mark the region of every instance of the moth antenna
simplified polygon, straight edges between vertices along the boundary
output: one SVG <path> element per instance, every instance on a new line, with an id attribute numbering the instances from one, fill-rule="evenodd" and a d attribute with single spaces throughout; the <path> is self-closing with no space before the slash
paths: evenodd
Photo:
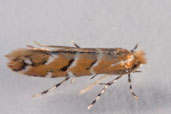
<path id="1" fill-rule="evenodd" d="M 64 82 L 68 80 L 69 80 L 70 77 L 67 76 L 66 78 L 52 87 L 37 94 L 33 95 L 33 97 L 37 97 L 48 93 L 52 91 L 58 87 Z"/>
<path id="2" fill-rule="evenodd" d="M 54 48 L 71 48 L 66 46 L 61 46 L 51 45 L 47 45 L 41 44 L 35 41 L 33 41 L 35 44 L 41 47 Z M 73 45 L 78 48 L 80 48 L 80 46 L 79 46 L 73 41 L 72 40 Z"/>
<path id="3" fill-rule="evenodd" d="M 40 47 L 55 48 L 61 48 L 59 49 L 64 48 L 70 48 L 67 46 L 61 46 L 51 45 L 47 45 L 41 44 L 35 41 L 33 41 L 34 43 Z"/>
<path id="4" fill-rule="evenodd" d="M 73 40 L 71 41 L 74 46 L 78 48 L 80 48 L 79 44 L 78 46 Z"/>
<path id="5" fill-rule="evenodd" d="M 128 82 L 130 86 L 129 87 L 131 93 L 133 97 L 134 97 L 137 101 L 138 97 L 134 92 L 132 89 L 131 80 L 131 76 L 132 75 L 128 74 Z"/>
<path id="6" fill-rule="evenodd" d="M 33 41 L 33 44 L 34 42 L 37 46 L 50 48 L 60 48 L 62 46 L 49 45 L 40 44 L 39 42 Z"/>
<path id="7" fill-rule="evenodd" d="M 33 50 L 34 50 L 47 51 L 51 51 L 49 49 L 43 48 L 37 48 L 31 45 L 27 45 L 25 46 Z"/>
<path id="8" fill-rule="evenodd" d="M 43 47 L 50 47 L 48 45 L 44 45 L 39 43 L 40 42 L 34 41 L 32 42 L 38 46 Z"/>
<path id="9" fill-rule="evenodd" d="M 104 87 L 101 91 L 97 96 L 95 99 L 96 100 L 93 100 L 91 104 L 88 106 L 88 110 L 92 108 L 94 104 L 98 101 L 103 93 L 105 93 L 105 92 L 109 86 L 110 86 L 114 83 L 120 78 L 123 76 L 119 76 L 117 77 L 113 80 L 108 82 L 109 83 L 106 83 Z"/>
<path id="10" fill-rule="evenodd" d="M 41 44 L 35 41 L 32 42 L 41 47 L 48 47 L 48 46 Z M 37 48 L 31 45 L 25 45 L 29 48 L 35 49 L 39 49 L 41 48 Z"/>
<path id="11" fill-rule="evenodd" d="M 97 80 L 91 84 L 87 87 L 81 90 L 79 93 L 81 95 L 87 92 L 93 88 L 96 86 L 94 85 L 96 85 L 101 82 L 101 81 L 111 75 L 103 75 L 105 76 L 101 77 Z"/>

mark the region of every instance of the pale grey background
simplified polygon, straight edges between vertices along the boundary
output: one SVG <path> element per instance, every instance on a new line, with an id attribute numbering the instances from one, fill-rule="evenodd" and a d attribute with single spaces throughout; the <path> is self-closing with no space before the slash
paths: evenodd
<path id="1" fill-rule="evenodd" d="M 82 114 L 170 114 L 171 110 L 171 64 L 170 60 L 171 56 L 171 1 L 169 0 L 0 0 L 0 74 L 0 114 Z M 98 86 L 84 95 L 80 96 L 78 94 L 81 89 L 95 80 L 89 81 L 88 77 L 75 79 L 77 80 L 71 85 L 69 81 L 48 95 L 33 99 L 31 96 L 34 94 L 50 87 L 61 80 L 63 78 L 53 79 L 39 78 L 29 77 L 13 72 L 6 67 L 7 59 L 3 56 L 15 49 L 24 47 L 28 44 L 32 44 L 32 41 L 37 41 L 43 44 L 64 45 L 71 46 L 71 39 L 78 43 L 82 47 L 104 47 L 108 48 L 121 47 L 131 49 L 135 46 L 136 43 L 139 43 L 139 49 L 144 49 L 147 55 L 148 63 L 140 69 L 144 72 L 140 73 L 132 74 L 133 88 L 140 99 L 137 101 L 130 95 L 127 82 L 127 75 L 111 87 L 108 90 L 89 112 L 86 107 L 90 104 L 102 87 Z"/>

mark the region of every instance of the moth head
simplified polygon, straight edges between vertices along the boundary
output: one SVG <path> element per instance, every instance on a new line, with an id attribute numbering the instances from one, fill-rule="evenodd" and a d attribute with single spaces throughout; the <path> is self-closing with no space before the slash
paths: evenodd
<path id="1" fill-rule="evenodd" d="M 135 57 L 134 67 L 135 66 L 137 68 L 141 66 L 142 66 L 142 65 L 147 63 L 145 56 L 145 52 L 143 50 L 139 50 L 134 52 L 133 53 Z"/>

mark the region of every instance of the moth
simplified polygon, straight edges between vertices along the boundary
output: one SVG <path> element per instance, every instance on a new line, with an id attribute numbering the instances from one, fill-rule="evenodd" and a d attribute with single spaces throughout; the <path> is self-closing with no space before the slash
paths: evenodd
<path id="1" fill-rule="evenodd" d="M 28 76 L 41 77 L 48 77 L 53 78 L 64 77 L 64 80 L 63 80 L 52 87 L 38 94 L 34 95 L 34 97 L 43 95 L 55 89 L 65 82 L 74 77 L 88 76 L 92 76 L 91 79 L 95 78 L 99 74 L 105 74 L 89 86 L 80 91 L 80 94 L 82 94 L 93 88 L 97 84 L 104 85 L 104 87 L 97 96 L 88 107 L 88 109 L 92 108 L 92 107 L 100 97 L 107 89 L 110 86 L 114 83 L 119 79 L 125 75 L 128 75 L 128 79 L 129 87 L 131 93 L 136 99 L 138 98 L 132 89 L 131 80 L 131 75 L 129 74 L 136 72 L 141 72 L 137 70 L 141 65 L 146 64 L 146 60 L 144 51 L 140 50 L 136 51 L 137 45 L 130 51 L 126 49 L 120 48 L 82 48 L 73 42 L 74 47 L 64 46 L 44 45 L 34 42 L 40 47 L 38 48 L 29 45 L 25 48 L 18 49 L 13 51 L 6 56 L 9 60 L 8 67 L 14 71 L 24 74 Z M 114 75 L 118 76 L 110 81 L 106 83 L 100 83 L 103 79 Z"/>

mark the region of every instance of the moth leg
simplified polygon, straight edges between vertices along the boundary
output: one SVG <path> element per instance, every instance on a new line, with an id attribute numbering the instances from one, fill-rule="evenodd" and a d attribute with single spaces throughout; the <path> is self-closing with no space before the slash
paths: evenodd
<path id="1" fill-rule="evenodd" d="M 37 97 L 48 93 L 51 91 L 52 91 L 61 85 L 62 83 L 67 81 L 67 79 L 68 81 L 70 77 L 66 77 L 66 78 L 52 87 L 37 94 L 33 95 L 33 97 Z"/>
<path id="2" fill-rule="evenodd" d="M 131 52 L 134 52 L 137 48 L 139 44 L 137 43 L 133 49 L 132 48 Z"/>
<path id="3" fill-rule="evenodd" d="M 138 73 L 143 71 L 137 70 L 132 73 Z"/>
<path id="4" fill-rule="evenodd" d="M 80 46 L 78 46 L 73 40 L 71 41 L 74 46 L 78 48 L 80 48 Z"/>
<path id="5" fill-rule="evenodd" d="M 109 86 L 110 86 L 114 83 L 120 78 L 123 76 L 119 76 L 117 77 L 113 80 L 108 82 L 109 83 L 106 83 L 104 87 L 101 91 L 97 96 L 95 99 L 96 100 L 93 100 L 91 104 L 88 106 L 88 110 L 92 108 L 94 104 L 98 101 L 103 93 L 105 93 L 105 92 Z"/>
<path id="6" fill-rule="evenodd" d="M 75 82 L 75 78 L 74 77 L 71 79 L 71 83 L 74 83 Z"/>
<path id="7" fill-rule="evenodd" d="M 99 83 L 99 85 L 106 85 L 108 83 Z"/>
<path id="8" fill-rule="evenodd" d="M 130 86 L 129 87 L 131 93 L 136 100 L 138 99 L 138 95 L 137 97 L 136 94 L 133 92 L 131 82 L 131 77 L 130 76 L 132 75 L 128 74 L 128 82 Z"/>
<path id="9" fill-rule="evenodd" d="M 95 75 L 93 75 L 90 79 L 90 80 L 95 78 L 97 75 L 96 73 Z"/>
<path id="10" fill-rule="evenodd" d="M 99 83 L 104 79 L 110 76 L 111 75 L 105 75 L 101 77 L 88 86 L 87 87 L 82 89 L 79 94 L 81 95 L 87 92 L 92 89 Z"/>

